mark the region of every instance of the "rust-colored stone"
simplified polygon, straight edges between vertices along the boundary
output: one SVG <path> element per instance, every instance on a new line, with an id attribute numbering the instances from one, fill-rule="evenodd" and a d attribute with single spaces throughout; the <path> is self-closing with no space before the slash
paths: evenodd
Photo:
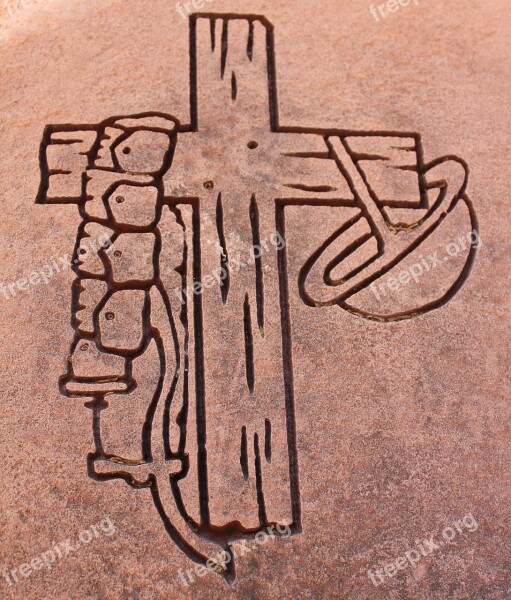
<path id="1" fill-rule="evenodd" d="M 214 0 L 188 19 L 186 3 L 130 2 L 7 1 L 0 23 L 4 108 L 0 184 L 4 198 L 0 245 L 4 255 L 0 305 L 3 314 L 4 436 L 7 475 L 2 496 L 3 593 L 14 598 L 336 597 L 341 598 L 509 598 L 511 591 L 506 530 L 509 526 L 508 298 L 505 177 L 509 156 L 509 125 L 503 106 L 509 103 L 509 8 L 500 0 L 480 8 L 460 3 L 455 11 L 436 0 L 363 6 L 351 1 L 256 4 Z"/>

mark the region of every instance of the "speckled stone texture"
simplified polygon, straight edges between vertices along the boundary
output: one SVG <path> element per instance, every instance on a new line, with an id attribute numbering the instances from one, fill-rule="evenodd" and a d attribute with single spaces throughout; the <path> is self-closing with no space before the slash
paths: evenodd
<path id="1" fill-rule="evenodd" d="M 191 54 L 186 4 L 155 0 L 1 0 L 0 5 L 0 257 L 1 442 L 5 467 L 0 502 L 0 597 L 33 600 L 228 598 L 337 598 L 349 600 L 506 600 L 511 597 L 511 525 L 509 333 L 509 166 L 511 159 L 511 7 L 508 0 L 415 0 L 372 5 L 364 0 L 195 1 L 196 8 L 219 14 L 212 36 L 207 18 L 197 20 L 196 55 Z M 165 528 L 157 502 L 191 545 L 208 558 L 231 542 L 238 548 L 235 577 L 199 570 Z M 203 278 L 236 258 L 249 264 L 231 273 L 228 292 L 214 280 L 183 307 L 175 290 L 192 285 L 200 264 Z M 388 257 L 407 247 L 405 258 L 383 272 L 375 287 L 349 288 L 371 272 L 379 219 Z M 433 221 L 421 198 L 433 203 L 441 192 L 456 205 L 423 241 L 418 239 Z M 78 235 L 82 245 L 114 236 L 102 251 L 94 248 L 83 264 L 69 268 Z M 367 241 L 334 265 L 342 246 L 323 247 L 346 222 L 345 247 L 367 235 Z M 175 395 L 167 414 L 159 401 L 148 431 L 148 405 L 164 374 L 163 393 Z M 198 535 L 185 524 L 167 480 L 182 475 L 179 490 L 189 518 L 200 525 Z M 190 64 L 197 60 L 198 129 L 194 130 L 190 99 Z M 40 154 L 46 125 L 75 125 L 74 131 L 52 138 Z M 259 543 L 249 534 L 277 522 L 282 532 Z M 220 15 L 264 15 L 268 21 L 231 20 L 225 34 Z M 41 167 L 47 159 L 52 188 L 41 191 Z M 255 242 L 268 242 L 258 261 L 245 254 Z M 81 216 L 77 208 L 87 165 L 86 208 Z M 167 418 L 173 456 L 154 441 L 164 439 Z M 186 449 L 178 448 L 188 405 Z M 240 551 L 240 531 L 248 538 L 248 552 Z M 173 160 L 159 173 L 152 161 Z M 112 300 L 104 297 L 106 286 L 116 287 Z M 322 278 L 329 266 L 336 285 Z M 122 160 L 109 163 L 111 146 Z M 355 224 L 361 204 L 370 208 Z M 378 201 L 364 189 L 364 177 Z"/>

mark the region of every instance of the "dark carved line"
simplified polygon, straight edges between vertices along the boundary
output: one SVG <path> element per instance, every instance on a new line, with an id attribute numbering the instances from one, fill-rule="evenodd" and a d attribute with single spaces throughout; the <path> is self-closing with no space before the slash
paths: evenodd
<path id="1" fill-rule="evenodd" d="M 166 363 L 165 352 L 163 342 L 159 334 L 156 334 L 157 330 L 155 330 L 154 340 L 156 344 L 158 352 L 160 365 L 160 373 L 157 385 L 150 404 L 147 410 L 146 417 L 142 429 L 142 453 L 143 459 L 147 462 L 152 462 L 153 458 L 152 449 L 152 442 L 151 437 L 154 417 L 163 387 L 166 368 Z"/>
<path id="2" fill-rule="evenodd" d="M 193 18 L 190 18 L 189 29 L 189 49 L 190 71 L 190 126 L 183 126 L 183 130 L 197 131 L 198 123 L 198 96 L 197 73 L 197 20 Z"/>
<path id="3" fill-rule="evenodd" d="M 248 458 L 247 435 L 246 430 L 246 426 L 242 426 L 241 434 L 240 455 L 240 464 L 244 479 L 248 481 L 249 475 Z"/>
<path id="4" fill-rule="evenodd" d="M 389 165 L 387 168 L 398 170 L 414 172 L 418 172 L 418 166 L 416 165 Z"/>
<path id="5" fill-rule="evenodd" d="M 254 433 L 254 451 L 255 458 L 254 460 L 255 466 L 256 486 L 259 518 L 259 520 L 261 527 L 266 526 L 268 522 L 266 511 L 262 477 L 261 457 L 260 454 L 258 433 Z"/>
<path id="6" fill-rule="evenodd" d="M 404 209 L 418 209 L 427 210 L 427 207 L 423 205 L 422 200 L 416 201 L 403 201 L 389 200 L 378 198 L 378 204 L 382 207 Z"/>
<path id="7" fill-rule="evenodd" d="M 247 55 L 250 61 L 251 63 L 253 59 L 253 55 L 254 33 L 254 25 L 252 19 L 249 23 L 249 31 L 247 43 Z"/>
<path id="8" fill-rule="evenodd" d="M 237 95 L 237 82 L 235 74 L 233 70 L 231 78 L 231 97 L 233 101 L 236 101 Z"/>
<path id="9" fill-rule="evenodd" d="M 51 140 L 51 144 L 54 145 L 72 145 L 80 143 L 82 143 L 85 141 L 82 139 L 64 139 L 52 138 Z"/>
<path id="10" fill-rule="evenodd" d="M 96 452 L 104 452 L 101 435 L 101 411 L 108 407 L 108 403 L 104 399 L 104 394 L 97 394 L 92 402 L 86 404 L 86 406 L 92 409 L 93 413 L 93 421 L 92 425 L 93 433 L 93 437 L 95 444 Z"/>
<path id="11" fill-rule="evenodd" d="M 204 324 L 201 294 L 194 294 L 194 331 L 196 343 L 195 364 L 197 441 L 197 460 L 199 501 L 201 521 L 203 525 L 209 525 L 210 520 L 209 507 L 209 496 L 208 473 L 206 441 L 206 413 L 204 367 L 204 342 L 203 338 Z M 193 206 L 192 226 L 193 246 L 193 282 L 198 285 L 201 281 L 201 247 L 200 243 L 201 237 L 199 207 L 197 201 Z"/>
<path id="12" fill-rule="evenodd" d="M 210 27 L 211 47 L 211 51 L 214 52 L 216 43 L 216 31 L 215 33 L 216 25 L 216 20 L 212 18 L 210 20 Z"/>
<path id="13" fill-rule="evenodd" d="M 359 208 L 354 198 L 349 199 L 339 198 L 327 198 L 323 199 L 303 197 L 304 198 L 293 197 L 291 198 L 279 199 L 288 205 L 297 206 L 309 206 L 313 205 L 322 206 L 338 207 Z"/>
<path id="14" fill-rule="evenodd" d="M 224 230 L 223 208 L 221 192 L 217 196 L 216 217 L 216 223 L 219 242 L 221 249 L 220 266 L 222 270 L 221 275 L 222 280 L 220 287 L 222 301 L 225 305 L 227 301 L 230 285 L 230 277 L 228 256 L 228 252 Z"/>
<path id="15" fill-rule="evenodd" d="M 265 456 L 267 463 L 271 463 L 272 448 L 271 443 L 271 422 L 269 419 L 265 419 Z"/>
<path id="16" fill-rule="evenodd" d="M 323 193 L 332 192 L 337 190 L 337 188 L 327 185 L 311 186 L 303 184 L 284 184 L 284 186 L 293 189 L 318 193 Z"/>
<path id="17" fill-rule="evenodd" d="M 247 385 L 250 392 L 252 394 L 254 390 L 255 379 L 254 368 L 254 360 L 253 337 L 251 317 L 251 310 L 248 292 L 245 297 L 244 306 L 244 336 L 245 344 L 246 366 L 246 373 Z"/>
<path id="18" fill-rule="evenodd" d="M 223 22 L 221 44 L 221 78 L 223 79 L 224 77 L 226 65 L 228 49 L 228 21 L 224 20 Z"/>
<path id="19" fill-rule="evenodd" d="M 360 153 L 352 152 L 352 157 L 354 162 L 363 161 L 387 161 L 391 158 L 381 155 L 372 154 L 364 153 Z"/>
<path id="20" fill-rule="evenodd" d="M 328 152 L 285 152 L 280 155 L 293 158 L 310 158 L 324 160 L 330 160 L 330 156 Z"/>
<path id="21" fill-rule="evenodd" d="M 289 461 L 290 495 L 293 521 L 292 526 L 294 532 L 301 532 L 301 506 L 299 480 L 296 434 L 296 422 L 294 398 L 294 389 L 292 357 L 291 322 L 290 316 L 287 255 L 287 243 L 278 252 L 278 264 L 281 316 L 281 322 L 283 350 L 283 368 L 285 395 L 288 455 Z M 285 232 L 285 224 L 284 205 L 276 202 L 276 231 L 280 234 L 282 239 L 286 241 Z"/>
<path id="22" fill-rule="evenodd" d="M 180 321 L 183 327 L 184 333 L 183 347 L 184 353 L 184 370 L 183 393 L 183 400 L 182 407 L 177 417 L 176 422 L 180 429 L 180 437 L 178 449 L 178 455 L 182 456 L 186 450 L 187 432 L 187 425 L 189 405 L 189 354 L 188 350 L 189 346 L 188 298 L 184 294 L 184 301 L 181 307 L 180 316 Z M 184 239 L 182 264 L 176 268 L 176 272 L 181 275 L 181 282 L 182 290 L 186 290 L 188 278 L 188 243 L 186 239 L 186 228 L 180 211 L 176 208 L 177 221 L 183 229 L 183 239 Z M 169 441 L 169 453 L 170 451 L 170 441 L 167 436 L 167 441 Z"/>
<path id="23" fill-rule="evenodd" d="M 256 274 L 256 291 L 257 313 L 258 325 L 262 334 L 264 330 L 264 284 L 263 269 L 261 251 L 259 210 L 255 194 L 252 194 L 249 211 L 252 233 L 253 250 L 254 254 Z"/>
<path id="24" fill-rule="evenodd" d="M 48 173 L 49 176 L 58 175 L 68 175 L 72 173 L 72 171 L 60 169 L 50 169 Z"/>
<path id="25" fill-rule="evenodd" d="M 174 349 L 176 365 L 174 374 L 171 385 L 164 404 L 162 431 L 165 459 L 170 460 L 174 455 L 171 448 L 170 439 L 170 410 L 181 371 L 181 352 L 179 344 L 179 338 L 168 295 L 160 279 L 157 286 L 165 306 L 170 325 Z M 177 418 L 177 423 L 180 429 L 180 434 L 179 447 L 184 446 L 186 435 L 186 430 L 180 422 L 180 417 L 183 416 L 182 411 L 187 412 L 188 405 L 183 396 L 183 405 Z"/>
<path id="26" fill-rule="evenodd" d="M 263 23 L 266 28 L 268 82 L 268 89 L 270 120 L 270 127 L 271 131 L 279 131 L 279 113 L 278 98 L 277 79 L 276 58 L 275 54 L 274 31 L 273 25 L 268 21 L 264 20 Z"/>

